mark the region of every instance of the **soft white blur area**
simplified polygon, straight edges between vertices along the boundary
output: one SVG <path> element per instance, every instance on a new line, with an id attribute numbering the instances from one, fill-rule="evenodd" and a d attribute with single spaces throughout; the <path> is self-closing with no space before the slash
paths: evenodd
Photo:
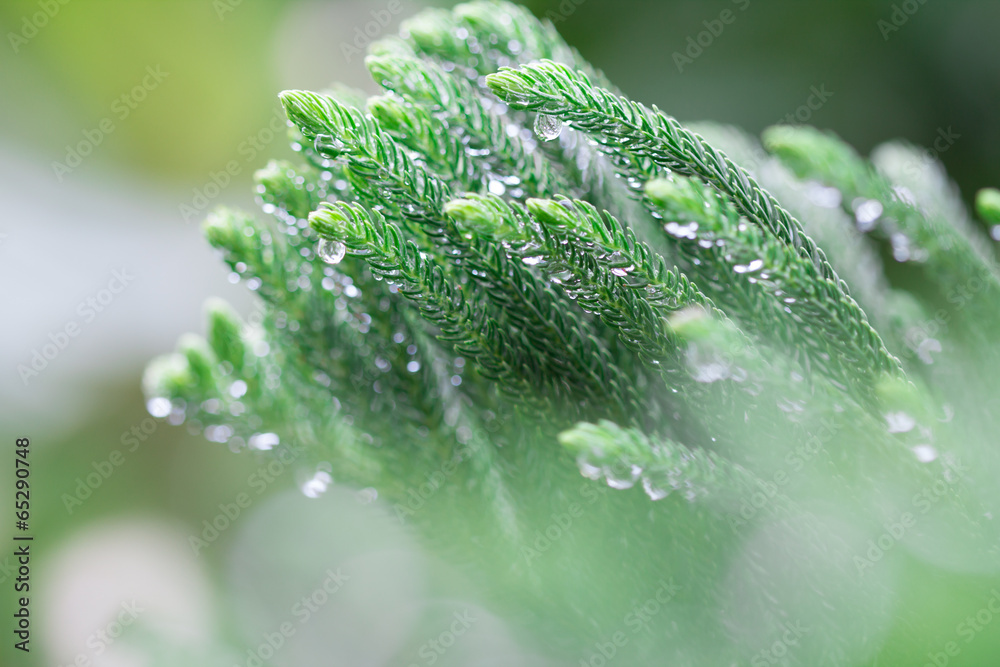
<path id="1" fill-rule="evenodd" d="M 409 0 L 344 0 L 340 2 L 301 2 L 291 6 L 275 36 L 273 55 L 278 77 L 285 88 L 317 89 L 331 84 L 331 63 L 337 68 L 336 81 L 372 92 L 377 89 L 363 65 L 367 45 L 385 37 L 396 35 L 401 21 L 418 13 L 428 3 Z"/>
<path id="2" fill-rule="evenodd" d="M 0 197 L 4 212 L 0 228 L 0 279 L 4 286 L 3 327 L 0 340 L 0 419 L 5 431 L 28 430 L 36 437 L 60 435 L 103 401 L 99 383 L 138 374 L 151 357 L 170 351 L 182 332 L 203 330 L 202 304 L 210 296 L 222 296 L 245 311 L 249 301 L 244 289 L 228 284 L 226 268 L 203 239 L 197 223 L 184 224 L 174 197 L 122 174 L 70 173 L 60 184 L 50 165 L 36 156 L 7 146 L 0 146 Z M 118 270 L 132 280 L 114 282 L 115 295 L 107 288 Z M 66 326 L 76 324 L 77 336 L 66 336 Z M 96 299 L 96 306 L 87 305 L 87 299 Z"/>
<path id="3" fill-rule="evenodd" d="M 860 571 L 854 566 L 853 556 L 865 553 L 869 536 L 857 524 L 856 517 L 838 515 L 833 511 L 824 514 L 818 506 L 817 513 L 769 523 L 760 527 L 745 541 L 738 556 L 729 566 L 727 578 L 720 590 L 724 601 L 720 620 L 754 664 L 761 661 L 769 649 L 776 655 L 783 643 L 785 651 L 808 664 L 820 664 L 823 657 L 839 652 L 844 659 L 843 664 L 865 664 L 882 643 L 891 628 L 898 572 L 891 562 L 879 563 L 879 567 Z M 773 635 L 775 624 L 788 630 L 788 634 Z M 842 639 L 847 637 L 853 638 L 850 646 Z"/>
<path id="4" fill-rule="evenodd" d="M 254 657 L 277 667 L 342 665 L 379 667 L 412 664 L 489 667 L 548 664 L 520 650 L 502 621 L 474 601 L 442 591 L 442 581 L 453 589 L 462 575 L 439 562 L 429 560 L 396 519 L 391 509 L 378 502 L 367 503 L 363 495 L 335 486 L 315 500 L 293 490 L 270 498 L 239 523 L 227 566 L 232 611 L 242 633 L 241 665 L 252 664 Z"/>
<path id="5" fill-rule="evenodd" d="M 105 664 L 110 656 L 121 651 L 123 644 L 141 628 L 169 642 L 188 646 L 208 643 L 216 630 L 204 561 L 199 561 L 185 545 L 183 527 L 148 521 L 127 520 L 95 525 L 70 538 L 54 557 L 37 570 L 39 608 L 45 609 L 38 632 L 48 664 L 88 664 L 80 659 Z M 146 661 L 127 660 L 123 654 L 114 664 L 139 665 Z"/>

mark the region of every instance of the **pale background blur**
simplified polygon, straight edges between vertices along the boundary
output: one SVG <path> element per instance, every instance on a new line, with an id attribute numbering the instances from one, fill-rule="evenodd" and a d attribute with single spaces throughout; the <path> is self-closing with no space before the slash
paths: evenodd
<path id="1" fill-rule="evenodd" d="M 199 223 L 210 204 L 253 206 L 251 176 L 271 158 L 291 155 L 282 137 L 269 132 L 280 89 L 321 87 L 336 80 L 372 89 L 352 43 L 361 28 L 377 18 L 391 17 L 383 36 L 421 5 L 406 0 L 394 16 L 382 0 L 321 2 L 229 0 L 6 0 L 0 7 L 0 279 L 4 297 L 0 374 L 0 423 L 5 448 L 24 435 L 32 439 L 33 631 L 30 657 L 13 652 L 5 624 L 0 665 L 63 665 L 82 655 L 98 664 L 143 665 L 148 646 L 161 646 L 162 663 L 251 664 L 284 621 L 303 628 L 274 651 L 273 664 L 407 664 L 456 612 L 476 604 L 441 566 L 425 558 L 385 510 L 353 490 L 334 487 L 318 502 L 297 492 L 295 474 L 285 473 L 213 542 L 196 556 L 187 540 L 239 494 L 260 462 L 148 418 L 140 390 L 141 371 L 150 357 L 170 351 L 181 333 L 203 331 L 202 306 L 208 296 L 221 296 L 248 313 L 252 303 L 200 237 Z M 815 86 L 833 94 L 807 121 L 834 130 L 863 151 L 894 137 L 929 146 L 943 130 L 959 136 L 940 156 L 969 199 L 979 187 L 1000 184 L 1000 2 L 929 2 L 885 39 L 877 21 L 891 18 L 892 2 L 807 3 L 754 1 L 681 72 L 673 56 L 723 10 L 745 3 L 579 0 L 529 3 L 538 14 L 564 12 L 558 29 L 627 93 L 683 119 L 732 122 L 756 133 L 805 104 Z M 445 664 L 491 664 L 478 657 L 515 651 L 501 623 L 477 608 L 479 622 Z M 11 453 L 2 457 L 0 577 L 3 616 L 10 618 Z M 317 611 L 324 622 L 298 625 L 294 601 L 317 592 L 339 567 L 348 579 Z M 124 461 L 70 513 L 64 500 L 87 476 L 104 469 L 113 450 L 124 451 Z M 65 342 L 39 374 L 21 377 L 36 351 Z M 121 638 L 106 643 L 97 632 L 115 630 L 115 618 L 128 627 Z M 117 270 L 133 277 L 118 294 L 107 291 Z M 128 603 L 144 608 L 131 623 Z M 134 427 L 139 445 L 126 451 Z M 75 323 L 77 336 L 60 335 Z"/>

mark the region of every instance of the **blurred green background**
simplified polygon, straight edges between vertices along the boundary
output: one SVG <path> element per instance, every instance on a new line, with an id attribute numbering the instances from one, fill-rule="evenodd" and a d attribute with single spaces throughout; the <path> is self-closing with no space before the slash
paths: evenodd
<path id="1" fill-rule="evenodd" d="M 330 521 L 310 518 L 294 472 L 286 472 L 254 500 L 255 515 L 195 556 L 187 538 L 242 492 L 261 461 L 148 418 L 139 385 L 147 359 L 171 349 L 179 334 L 202 330 L 201 306 L 207 296 L 220 295 L 250 314 L 253 304 L 200 239 L 198 224 L 210 205 L 253 206 L 252 173 L 271 157 L 291 156 L 278 125 L 276 92 L 289 88 L 320 88 L 336 80 L 372 89 L 355 46 L 364 46 L 366 24 L 382 37 L 424 4 L 414 2 L 198 0 L 5 0 L 0 7 L 0 192 L 5 213 L 0 227 L 0 262 L 5 298 L 0 393 L 4 442 L 25 436 L 32 438 L 32 505 L 34 618 L 32 654 L 15 653 L 5 629 L 0 665 L 69 664 L 77 655 L 100 661 L 113 652 L 87 637 L 110 621 L 127 595 L 145 595 L 153 638 L 217 665 L 214 650 L 234 663 L 247 664 L 246 646 L 255 646 L 280 619 L 250 618 L 236 610 L 267 608 L 267 596 L 248 601 L 250 562 L 268 543 L 269 530 L 283 524 L 307 544 L 318 522 L 344 529 L 328 548 L 346 560 L 377 552 L 397 554 L 369 572 L 367 594 L 398 596 L 400 605 L 421 607 L 410 620 L 342 626 L 364 639 L 342 656 L 346 664 L 404 664 L 425 618 L 438 613 L 465 590 L 420 554 L 367 494 L 337 489 L 322 500 Z M 882 141 L 899 137 L 929 147 L 946 134 L 939 156 L 968 201 L 980 187 L 1000 184 L 1000 3 L 990 1 L 874 2 L 679 2 L 644 0 L 540 0 L 528 3 L 537 15 L 552 17 L 565 37 L 630 95 L 684 120 L 709 119 L 738 125 L 754 133 L 804 108 L 799 119 L 835 131 L 864 153 Z M 981 593 L 972 579 L 968 591 L 935 590 L 932 580 L 911 602 L 929 626 L 954 627 Z M 889 656 L 923 659 L 920 622 L 893 631 Z M 330 555 L 311 546 L 316 562 L 295 551 L 274 550 L 275 561 L 318 573 L 304 593 L 320 583 Z M 65 500 L 88 475 L 103 469 L 115 449 L 125 460 L 77 506 Z M 469 656 L 503 645 L 513 651 L 499 624 L 482 624 Z M 951 664 L 975 665 L 1000 649 L 985 635 Z M 699 51 L 690 46 L 728 8 L 737 17 Z M 10 557 L 0 561 L 4 616 L 10 618 Z M 36 375 L 24 370 L 50 343 L 60 348 Z M 11 455 L 5 455 L 0 491 L 5 504 L 12 495 Z M 388 572 L 408 573 L 430 592 L 410 591 Z M 344 598 L 337 615 L 364 617 L 358 600 Z M 116 270 L 132 278 L 102 303 Z M 10 511 L 0 521 L 4 537 L 14 531 Z M 77 324 L 79 333 L 58 346 L 68 324 Z M 302 645 L 318 647 L 334 638 L 319 636 Z M 818 89 L 827 100 L 803 108 Z M 132 664 L 120 649 L 115 664 Z M 247 639 L 247 627 L 264 629 Z"/>

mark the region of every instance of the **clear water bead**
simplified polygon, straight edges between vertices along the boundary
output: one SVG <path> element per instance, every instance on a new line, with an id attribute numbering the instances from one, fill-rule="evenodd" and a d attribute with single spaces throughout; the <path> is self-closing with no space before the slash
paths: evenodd
<path id="1" fill-rule="evenodd" d="M 556 139 L 562 133 L 563 125 L 561 121 L 555 117 L 543 114 L 539 114 L 535 119 L 534 130 L 537 136 L 544 141 L 550 141 Z"/>
<path id="2" fill-rule="evenodd" d="M 914 446 L 912 450 L 919 462 L 926 463 L 932 462 L 938 458 L 938 452 L 933 446 L 926 444 Z"/>
<path id="3" fill-rule="evenodd" d="M 620 461 L 613 465 L 605 467 L 603 471 L 608 486 L 614 489 L 621 490 L 632 488 L 642 473 L 642 468 L 636 465 Z"/>
<path id="4" fill-rule="evenodd" d="M 656 480 L 655 482 L 649 475 L 642 477 L 642 485 L 645 492 L 651 500 L 656 501 L 661 500 L 667 497 L 673 489 L 670 485 L 660 485 Z"/>
<path id="5" fill-rule="evenodd" d="M 346 254 L 346 246 L 341 242 L 328 239 L 323 239 L 318 243 L 317 253 L 326 263 L 334 265 L 340 263 L 344 258 Z"/>
<path id="6" fill-rule="evenodd" d="M 324 494 L 333 480 L 329 472 L 322 470 L 318 470 L 313 476 L 302 484 L 300 488 L 303 494 L 309 498 L 318 498 Z"/>
<path id="7" fill-rule="evenodd" d="M 911 431 L 916 425 L 916 420 L 910 415 L 902 410 L 885 414 L 889 434 L 890 433 L 905 433 Z"/>
<path id="8" fill-rule="evenodd" d="M 154 397 L 147 402 L 147 411 L 154 417 L 159 418 L 163 418 L 168 416 L 173 408 L 170 400 L 164 397 Z"/>
<path id="9" fill-rule="evenodd" d="M 275 446 L 280 444 L 280 439 L 277 434 L 270 432 L 258 433 L 250 437 L 248 444 L 251 449 L 263 451 L 271 450 Z"/>
<path id="10" fill-rule="evenodd" d="M 335 158 L 343 152 L 345 147 L 343 143 L 331 135 L 327 134 L 317 134 L 314 139 L 313 147 L 316 152 L 325 157 L 330 158 Z"/>

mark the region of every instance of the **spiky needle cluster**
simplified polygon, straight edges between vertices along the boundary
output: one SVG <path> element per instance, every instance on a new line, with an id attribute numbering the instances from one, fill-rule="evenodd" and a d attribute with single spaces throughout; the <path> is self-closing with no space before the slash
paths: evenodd
<path id="1" fill-rule="evenodd" d="M 776 127 L 764 136 L 773 158 L 733 129 L 706 128 L 731 146 L 735 160 L 666 114 L 623 97 L 545 23 L 509 3 L 481 1 L 418 15 L 396 37 L 373 44 L 366 66 L 385 93 L 369 98 L 349 90 L 281 93 L 302 165 L 273 162 L 256 175 L 268 222 L 223 209 L 207 220 L 206 233 L 233 270 L 260 298 L 262 318 L 246 326 L 222 303 L 210 307 L 208 341 L 185 338 L 179 353 L 152 363 L 145 381 L 152 411 L 238 450 L 294 446 L 305 473 L 330 460 L 336 480 L 376 489 L 401 518 L 423 526 L 429 542 L 454 546 L 475 534 L 481 547 L 472 560 L 508 563 L 500 579 L 518 591 L 505 597 L 540 615 L 551 608 L 604 625 L 608 617 L 579 604 L 578 595 L 543 582 L 556 575 L 529 557 L 534 532 L 579 479 L 575 469 L 618 490 L 641 485 L 646 495 L 620 494 L 608 500 L 600 521 L 642 521 L 648 501 L 680 496 L 697 504 L 659 504 L 701 531 L 739 512 L 740 500 L 770 490 L 775 459 L 832 422 L 840 450 L 823 458 L 829 475 L 848 493 L 858 461 L 878 461 L 918 480 L 927 475 L 927 438 L 947 442 L 931 415 L 944 397 L 958 403 L 969 387 L 939 380 L 930 353 L 998 361 L 981 327 L 1000 325 L 1000 287 L 988 244 L 970 219 L 953 225 L 945 214 L 964 210 L 944 181 L 916 193 L 865 161 L 834 137 L 804 128 Z M 883 246 L 928 277 L 935 290 L 907 293 L 884 279 L 879 254 Z M 448 462 L 461 470 L 420 512 L 408 504 L 409 492 Z M 956 311 L 949 331 L 918 336 L 913 333 L 939 307 Z M 598 551 L 575 555 L 570 577 L 590 575 L 608 563 Z M 454 501 L 483 510 L 450 515 L 452 537 L 431 537 Z M 621 584 L 635 590 L 666 565 L 656 560 Z M 653 549 L 665 536 L 631 524 L 636 544 Z M 983 218 L 997 220 L 997 193 L 980 195 Z M 881 337 L 854 294 L 889 328 Z M 761 185 L 788 197 L 784 205 Z M 964 287 L 959 306 L 949 292 Z M 917 159 L 898 149 L 894 160 Z M 807 232 L 827 241 L 824 251 Z"/>

